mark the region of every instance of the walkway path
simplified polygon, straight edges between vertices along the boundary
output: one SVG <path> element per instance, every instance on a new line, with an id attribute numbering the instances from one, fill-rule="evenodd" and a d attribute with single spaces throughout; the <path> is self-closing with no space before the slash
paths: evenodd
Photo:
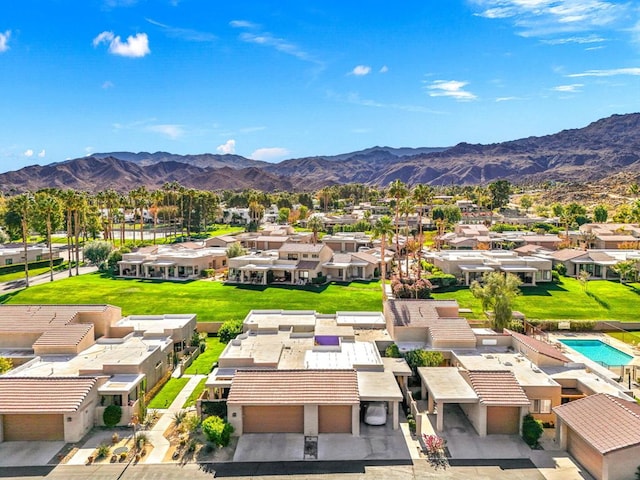
<path id="1" fill-rule="evenodd" d="M 154 447 L 148 455 L 142 459 L 140 463 L 151 464 L 156 464 L 163 463 L 165 457 L 170 447 L 169 441 L 164 436 L 164 432 L 172 425 L 174 418 L 174 414 L 183 409 L 183 405 L 201 380 L 207 377 L 206 375 L 183 375 L 190 380 L 167 409 L 161 409 L 157 410 L 160 416 L 155 425 L 149 430 L 142 431 Z M 77 452 L 67 463 L 67 465 L 82 465 L 86 464 L 87 459 L 101 443 L 110 443 L 112 434 L 112 430 L 107 430 L 99 429 L 94 432 Z"/>
<path id="2" fill-rule="evenodd" d="M 0 283 L 0 294 L 5 294 L 14 292 L 23 289 L 25 286 L 25 279 L 20 279 L 7 282 Z M 50 271 L 39 275 L 29 277 L 29 286 L 47 283 L 51 281 Z M 67 269 L 59 271 L 55 271 L 53 276 L 54 281 L 66 278 L 69 278 L 68 271 Z M 79 268 L 79 275 L 96 272 L 99 269 L 95 266 L 84 266 Z M 73 276 L 76 276 L 76 271 L 74 267 L 73 272 Z"/>

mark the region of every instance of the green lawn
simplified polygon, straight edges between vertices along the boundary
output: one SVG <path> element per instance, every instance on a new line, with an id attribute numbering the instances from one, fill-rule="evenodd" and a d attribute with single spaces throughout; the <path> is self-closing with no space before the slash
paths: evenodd
<path id="1" fill-rule="evenodd" d="M 148 406 L 148 408 L 155 409 L 163 409 L 168 408 L 188 382 L 189 382 L 190 378 L 186 377 L 180 378 L 171 378 L 156 395 L 151 401 Z"/>
<path id="2" fill-rule="evenodd" d="M 219 337 L 207 337 L 206 342 L 207 346 L 205 352 L 201 353 L 195 361 L 185 370 L 184 374 L 206 374 L 210 373 L 213 364 L 218 361 L 219 356 L 227 345 L 220 342 Z"/>
<path id="3" fill-rule="evenodd" d="M 204 391 L 207 378 L 203 378 L 198 384 L 190 395 L 185 402 L 182 408 L 187 408 L 195 405 L 196 401 L 202 392 Z"/>
<path id="4" fill-rule="evenodd" d="M 23 279 L 25 278 L 24 270 L 19 270 L 21 271 L 0 275 L 0 282 L 6 282 Z M 38 275 L 49 272 L 49 267 L 43 267 L 41 268 L 29 268 L 29 277 L 31 278 Z"/>
<path id="5" fill-rule="evenodd" d="M 333 313 L 338 310 L 381 311 L 381 294 L 379 282 L 354 282 L 347 284 L 333 284 L 322 286 L 295 287 L 279 286 L 272 287 L 252 286 L 233 286 L 211 281 L 169 282 L 133 279 L 115 279 L 100 273 L 96 273 L 58 280 L 1 296 L 0 303 L 9 304 L 87 304 L 106 303 L 122 307 L 123 315 L 137 314 L 141 315 L 171 313 L 197 313 L 199 321 L 223 321 L 231 319 L 243 319 L 251 309 L 267 309 L 316 310 L 322 313 Z"/>
<path id="6" fill-rule="evenodd" d="M 637 321 L 638 315 L 634 307 L 640 300 L 640 284 L 623 285 L 617 282 L 603 281 L 589 281 L 586 292 L 578 280 L 570 278 L 563 278 L 561 284 L 544 283 L 534 287 L 521 287 L 522 295 L 515 300 L 513 308 L 525 314 L 527 319 L 560 319 Z M 461 308 L 472 308 L 471 318 L 484 318 L 481 309 L 479 300 L 475 299 L 468 288 L 460 288 L 453 291 L 433 294 L 436 299 L 457 299 Z"/>

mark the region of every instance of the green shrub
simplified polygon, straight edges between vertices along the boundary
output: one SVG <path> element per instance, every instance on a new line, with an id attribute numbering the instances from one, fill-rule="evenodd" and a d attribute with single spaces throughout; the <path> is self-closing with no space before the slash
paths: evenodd
<path id="1" fill-rule="evenodd" d="M 557 272 L 560 276 L 566 276 L 567 270 L 566 266 L 562 263 L 557 263 L 553 268 L 553 270 Z"/>
<path id="2" fill-rule="evenodd" d="M 385 350 L 385 357 L 396 358 L 401 358 L 402 356 L 401 352 L 400 352 L 398 347 L 396 343 L 389 345 Z"/>
<path id="3" fill-rule="evenodd" d="M 117 405 L 110 405 L 105 408 L 103 415 L 103 421 L 105 425 L 110 428 L 115 427 L 120 421 L 122 417 L 122 408 Z"/>
<path id="4" fill-rule="evenodd" d="M 457 282 L 455 275 L 442 273 L 436 273 L 428 277 L 428 281 L 429 280 L 433 286 L 438 286 L 444 288 L 455 286 Z"/>
<path id="5" fill-rule="evenodd" d="M 203 401 L 201 405 L 202 405 L 202 412 L 203 416 L 216 416 L 227 419 L 227 404 L 226 399 L 222 401 Z"/>
<path id="6" fill-rule="evenodd" d="M 314 278 L 313 278 L 311 283 L 316 285 L 320 285 L 326 283 L 327 281 L 327 277 L 322 275 Z"/>
<path id="7" fill-rule="evenodd" d="M 242 331 L 243 324 L 241 320 L 226 320 L 220 327 L 218 331 L 218 335 L 221 343 L 227 343 L 232 340 L 236 338 Z"/>
<path id="8" fill-rule="evenodd" d="M 103 458 L 107 457 L 110 453 L 111 448 L 109 444 L 103 443 L 104 444 L 100 444 L 97 448 L 96 457 L 99 458 Z"/>
<path id="9" fill-rule="evenodd" d="M 221 418 L 216 416 L 212 416 L 205 419 L 202 423 L 202 430 L 209 442 L 213 443 L 218 446 L 223 447 L 228 445 L 230 440 L 231 434 L 234 430 L 232 425 L 226 422 Z"/>
<path id="10" fill-rule="evenodd" d="M 417 376 L 417 368 L 422 367 L 433 367 L 440 366 L 444 361 L 444 357 L 441 352 L 431 351 L 427 351 L 422 349 L 418 349 L 407 352 L 404 356 L 407 363 L 411 368 L 415 376 Z"/>
<path id="11" fill-rule="evenodd" d="M 541 421 L 534 418 L 531 414 L 527 414 L 523 419 L 522 434 L 524 440 L 529 446 L 534 447 L 537 445 L 539 440 L 542 435 L 543 431 L 543 426 Z"/>
<path id="12" fill-rule="evenodd" d="M 212 269 L 207 268 L 209 269 L 204 269 L 200 271 L 200 276 L 204 278 L 212 278 L 214 277 L 216 272 L 214 271 L 216 270 Z"/>

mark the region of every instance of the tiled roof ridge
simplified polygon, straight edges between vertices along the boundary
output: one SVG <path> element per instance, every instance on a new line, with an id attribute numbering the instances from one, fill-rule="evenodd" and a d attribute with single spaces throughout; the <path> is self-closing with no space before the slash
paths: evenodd
<path id="1" fill-rule="evenodd" d="M 518 332 L 507 329 L 503 329 L 513 337 L 520 341 L 537 353 L 568 363 L 571 360 L 565 356 L 561 351 L 555 351 L 555 347 L 549 345 L 534 338 Z M 553 351 L 549 349 L 553 347 Z"/>
<path id="2" fill-rule="evenodd" d="M 607 399 L 626 411 L 627 412 L 635 417 L 640 421 L 640 404 L 639 407 L 639 411 L 635 411 L 626 405 L 621 402 L 621 399 L 610 394 L 603 394 Z M 633 403 L 628 401 L 623 401 L 627 403 Z"/>

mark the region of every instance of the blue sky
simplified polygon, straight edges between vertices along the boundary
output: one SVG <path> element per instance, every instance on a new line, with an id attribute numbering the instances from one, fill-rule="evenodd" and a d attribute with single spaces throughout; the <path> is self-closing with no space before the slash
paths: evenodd
<path id="1" fill-rule="evenodd" d="M 0 159 L 3 171 L 84 156 L 93 152 L 126 151 L 167 151 L 180 154 L 231 153 L 269 161 L 308 156 L 344 153 L 378 145 L 399 147 L 448 146 L 461 142 L 491 143 L 585 126 L 592 121 L 616 113 L 640 112 L 640 1 L 586 0 L 408 0 L 404 2 L 311 0 L 248 1 L 174 0 L 10 0 L 0 3 Z"/>

